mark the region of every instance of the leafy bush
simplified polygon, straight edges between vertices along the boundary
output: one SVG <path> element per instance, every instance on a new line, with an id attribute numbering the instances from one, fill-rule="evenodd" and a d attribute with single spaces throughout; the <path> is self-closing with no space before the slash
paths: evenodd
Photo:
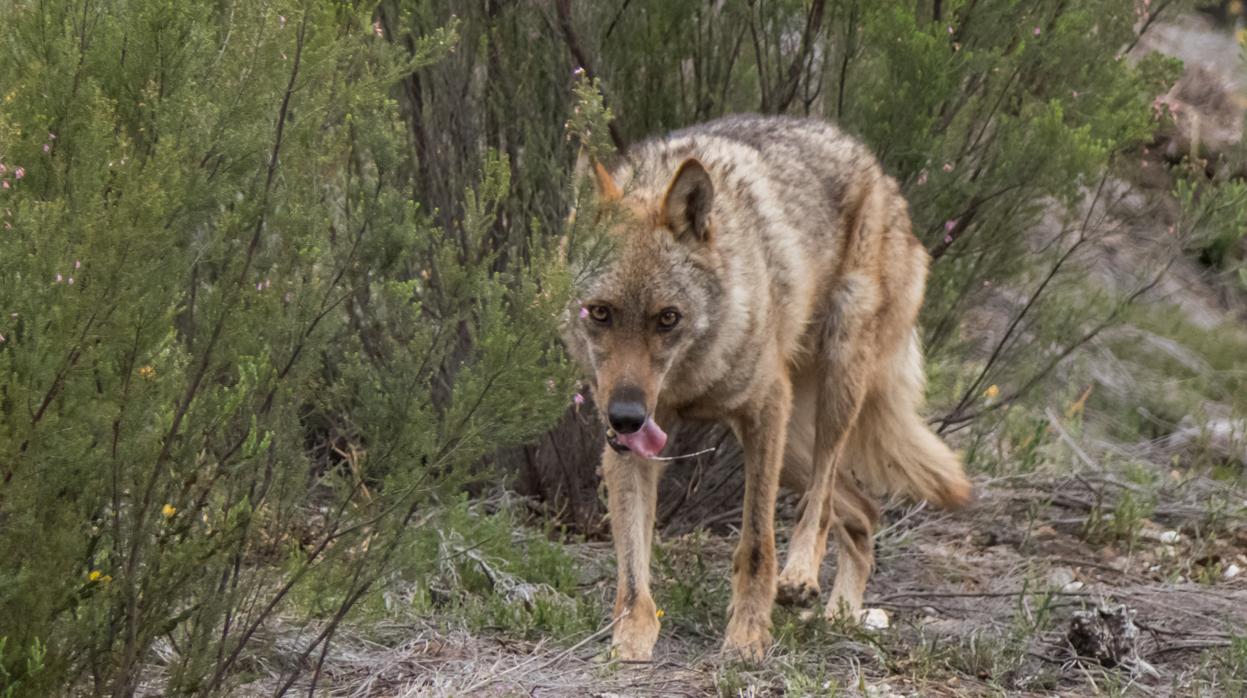
<path id="1" fill-rule="evenodd" d="M 307 639 L 306 656 L 329 642 L 338 623 L 395 565 L 405 534 L 439 499 L 462 488 L 484 454 L 543 432 L 567 403 L 569 376 L 552 340 L 568 284 L 536 234 L 519 255 L 491 237 L 501 205 L 512 193 L 507 156 L 489 153 L 455 196 L 454 224 L 440 224 L 409 197 L 419 170 L 391 89 L 402 77 L 447 55 L 459 40 L 453 22 L 396 44 L 377 35 L 371 10 L 328 1 L 291 6 L 132 0 L 108 4 L 7 3 L 0 10 L 1 159 L 4 163 L 0 260 L 0 691 L 24 695 L 64 694 L 132 695 L 143 683 L 153 647 L 163 645 L 161 692 L 212 694 L 227 689 L 258 628 L 277 615 L 305 610 L 290 602 L 306 587 L 324 590 L 311 614 L 325 622 Z"/>

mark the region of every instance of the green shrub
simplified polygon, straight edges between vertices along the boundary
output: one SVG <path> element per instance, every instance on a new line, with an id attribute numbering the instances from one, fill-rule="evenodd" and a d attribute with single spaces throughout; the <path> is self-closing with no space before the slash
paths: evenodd
<path id="1" fill-rule="evenodd" d="M 403 76 L 446 55 L 458 42 L 454 23 L 393 42 L 376 35 L 370 8 L 329 1 L 289 5 L 131 0 L 115 3 L 5 3 L 0 9 L 0 158 L 7 166 L 0 207 L 0 548 L 0 693 L 133 695 L 159 641 L 165 693 L 221 693 L 263 625 L 279 614 L 300 612 L 323 621 L 324 633 L 307 639 L 306 655 L 321 649 L 341 621 L 398 563 L 401 544 L 439 500 L 463 488 L 483 455 L 542 433 L 563 410 L 570 392 L 569 372 L 555 348 L 555 324 L 566 303 L 567 282 L 539 234 L 527 235 L 523 257 L 492 239 L 500 208 L 512 192 L 507 156 L 487 153 L 455 193 L 454 224 L 444 225 L 410 199 L 419 172 L 392 89 Z"/>

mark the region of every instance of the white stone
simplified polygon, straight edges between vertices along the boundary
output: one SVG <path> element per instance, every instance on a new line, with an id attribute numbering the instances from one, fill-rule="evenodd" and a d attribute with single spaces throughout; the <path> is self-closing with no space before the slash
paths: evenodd
<path id="1" fill-rule="evenodd" d="M 878 608 L 870 608 L 864 610 L 862 616 L 862 626 L 871 630 L 880 630 L 890 628 L 890 618 L 885 610 Z"/>

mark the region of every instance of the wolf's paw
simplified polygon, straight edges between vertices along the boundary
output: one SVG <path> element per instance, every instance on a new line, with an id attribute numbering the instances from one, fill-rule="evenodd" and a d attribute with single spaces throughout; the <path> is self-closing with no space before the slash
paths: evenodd
<path id="1" fill-rule="evenodd" d="M 654 647 L 659 633 L 660 623 L 651 612 L 646 618 L 639 614 L 635 617 L 630 615 L 620 620 L 613 634 L 612 645 L 613 653 L 621 660 L 627 662 L 647 662 L 651 660 Z"/>
<path id="2" fill-rule="evenodd" d="M 768 624 L 760 621 L 748 622 L 742 621 L 738 623 L 735 618 L 729 622 L 723 646 L 723 653 L 731 658 L 742 659 L 755 662 L 760 661 L 765 657 L 772 644 Z"/>
<path id="3" fill-rule="evenodd" d="M 809 607 L 814 605 L 819 598 L 820 590 L 816 581 L 806 580 L 789 580 L 781 576 L 778 582 L 778 588 L 776 600 L 780 604 L 787 607 Z"/>

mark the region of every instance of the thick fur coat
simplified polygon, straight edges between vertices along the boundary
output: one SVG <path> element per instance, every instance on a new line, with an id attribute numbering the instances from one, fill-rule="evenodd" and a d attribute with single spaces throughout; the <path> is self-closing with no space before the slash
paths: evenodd
<path id="1" fill-rule="evenodd" d="M 772 602 L 811 604 L 819 598 L 819 569 L 831 534 L 838 548 L 837 572 L 825 613 L 858 613 L 873 560 L 873 532 L 879 515 L 873 497 L 897 491 L 950 508 L 967 502 L 972 491 L 956 456 L 930 431 L 919 415 L 924 389 L 923 360 L 915 332 L 930 256 L 911 232 L 907 206 L 895 183 L 864 146 L 824 121 L 780 117 L 732 116 L 636 145 L 614 166 L 590 164 L 600 201 L 619 212 L 611 226 L 612 249 L 603 269 L 587 276 L 567 325 L 565 342 L 589 375 L 610 430 L 602 462 L 619 570 L 614 643 L 623 659 L 648 660 L 660 629 L 648 578 L 656 499 L 665 435 L 661 427 L 679 418 L 725 420 L 745 449 L 746 486 L 741 537 L 733 562 L 732 597 L 724 649 L 757 659 L 769 649 Z M 775 499 L 780 482 L 805 494 L 782 571 L 778 568 L 774 531 Z"/>

